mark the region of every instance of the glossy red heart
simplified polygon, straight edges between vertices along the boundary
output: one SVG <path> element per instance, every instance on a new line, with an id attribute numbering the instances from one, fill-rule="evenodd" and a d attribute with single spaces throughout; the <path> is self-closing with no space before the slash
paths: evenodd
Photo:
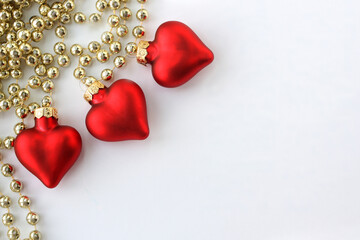
<path id="1" fill-rule="evenodd" d="M 17 137 L 14 144 L 15 152 L 18 159 L 26 168 L 43 182 L 47 187 L 52 188 L 56 187 L 65 174 L 69 170 L 80 155 L 82 144 L 81 138 L 78 132 L 72 127 L 59 125 L 57 119 L 53 117 L 43 117 L 39 118 L 35 118 L 35 126 L 32 128 L 23 130 Z"/>
<path id="2" fill-rule="evenodd" d="M 187 82 L 201 70 L 212 62 L 214 58 L 212 51 L 208 48 L 190 28 L 181 22 L 174 21 L 170 21 L 162 24 L 157 30 L 154 41 L 148 43 L 150 44 L 147 49 L 148 54 L 146 59 L 152 66 L 152 71 L 154 79 L 162 86 L 167 87 L 177 87 Z"/>
<path id="3" fill-rule="evenodd" d="M 105 87 L 100 89 L 98 93 L 93 95 L 90 103 L 92 107 L 89 111 L 86 117 L 86 124 L 87 128 L 92 135 L 97 138 L 104 141 L 142 140 L 148 137 L 149 131 L 147 117 L 146 102 L 144 94 L 140 87 L 132 81 L 124 79 L 122 79 L 113 83 L 109 88 Z"/>

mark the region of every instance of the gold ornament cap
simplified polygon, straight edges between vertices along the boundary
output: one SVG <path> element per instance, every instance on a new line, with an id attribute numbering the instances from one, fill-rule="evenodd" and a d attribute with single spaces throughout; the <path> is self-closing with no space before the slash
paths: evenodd
<path id="1" fill-rule="evenodd" d="M 148 41 L 140 41 L 138 45 L 137 52 L 137 59 L 138 63 L 143 64 L 141 65 L 146 65 L 147 63 L 146 57 L 148 54 L 147 49 L 149 46 L 150 45 Z"/>
<path id="2" fill-rule="evenodd" d="M 90 85 L 87 89 L 84 95 L 85 100 L 89 101 L 88 102 L 92 101 L 93 97 L 93 95 L 97 94 L 98 93 L 100 89 L 105 88 L 105 87 L 100 81 L 96 81 Z"/>
<path id="3" fill-rule="evenodd" d="M 43 107 L 35 109 L 34 114 L 35 118 L 39 118 L 37 119 L 44 117 L 48 118 L 53 117 L 57 119 L 58 119 L 58 113 L 57 109 L 56 109 L 52 107 Z"/>

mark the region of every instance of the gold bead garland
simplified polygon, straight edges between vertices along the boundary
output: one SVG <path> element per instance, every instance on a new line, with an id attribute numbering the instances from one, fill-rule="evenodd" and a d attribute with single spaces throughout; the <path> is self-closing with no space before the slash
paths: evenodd
<path id="1" fill-rule="evenodd" d="M 3 176 L 11 178 L 10 187 L 11 191 L 19 195 L 18 201 L 18 205 L 22 208 L 29 210 L 26 216 L 26 222 L 31 225 L 34 226 L 34 230 L 29 233 L 29 239 L 34 240 L 41 240 L 41 233 L 37 229 L 37 224 L 40 218 L 38 214 L 32 211 L 30 207 L 31 201 L 29 197 L 22 194 L 21 191 L 23 187 L 22 182 L 14 178 L 13 173 L 14 175 L 14 169 L 12 165 L 3 162 L 2 158 L 2 154 L 0 152 L 0 159 L 1 169 L 0 169 Z M 0 207 L 7 210 L 7 212 L 3 214 L 1 219 L 4 226 L 8 227 L 7 233 L 8 239 L 12 239 L 14 240 L 20 238 L 20 230 L 13 226 L 15 220 L 13 215 L 11 214 L 10 209 L 12 202 L 10 197 L 5 195 L 0 192 Z"/>
<path id="2" fill-rule="evenodd" d="M 135 39 L 133 42 L 129 42 L 124 45 L 125 54 L 122 56 L 117 55 L 122 51 L 123 44 L 119 41 L 128 34 L 129 30 L 126 24 L 133 14 L 131 10 L 127 6 L 127 0 L 112 0 L 108 1 L 102 0 L 98 0 L 95 5 L 98 12 L 90 14 L 89 19 L 90 22 L 98 22 L 102 19 L 103 15 L 106 10 L 112 10 L 112 14 L 109 15 L 107 19 L 107 23 L 111 29 L 102 33 L 100 37 L 100 42 L 95 41 L 91 41 L 86 48 L 78 44 L 74 44 L 70 47 L 70 51 L 73 56 L 79 57 L 78 65 L 74 72 L 74 77 L 80 80 L 84 84 L 89 87 L 96 79 L 92 76 L 87 76 L 85 67 L 92 65 L 92 59 L 96 59 L 99 63 L 105 63 L 109 61 L 112 56 L 116 55 L 113 61 L 113 68 L 106 68 L 101 71 L 100 80 L 105 81 L 110 81 L 113 77 L 113 69 L 123 67 L 126 62 L 126 57 L 135 54 L 137 50 L 137 40 L 143 37 L 145 33 L 145 30 L 143 26 L 143 21 L 147 20 L 149 13 L 144 7 L 145 0 L 137 0 L 140 4 L 140 8 L 136 13 L 136 19 L 141 22 L 133 28 L 132 33 Z M 76 18 L 73 19 L 77 23 L 85 23 L 86 16 L 82 13 L 78 12 L 74 16 L 82 16 L 80 21 Z M 108 47 L 108 49 L 104 49 L 104 45 Z M 86 50 L 90 53 L 85 53 Z"/>

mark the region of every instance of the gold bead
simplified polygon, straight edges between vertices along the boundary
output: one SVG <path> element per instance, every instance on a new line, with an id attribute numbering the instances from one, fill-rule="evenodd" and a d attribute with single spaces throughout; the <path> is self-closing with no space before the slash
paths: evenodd
<path id="1" fill-rule="evenodd" d="M 89 43 L 88 48 L 91 53 L 95 53 L 99 51 L 101 49 L 101 45 L 100 43 L 96 41 L 93 41 Z"/>
<path id="2" fill-rule="evenodd" d="M 64 53 L 66 51 L 66 47 L 65 43 L 61 42 L 57 42 L 54 46 L 54 51 L 55 53 L 60 55 Z"/>
<path id="3" fill-rule="evenodd" d="M 42 107 L 50 107 L 52 104 L 52 98 L 49 96 L 44 96 L 42 99 L 41 104 L 42 102 Z"/>
<path id="4" fill-rule="evenodd" d="M 25 106 L 20 106 L 22 107 L 17 107 L 15 111 L 17 117 L 21 119 L 22 119 L 26 118 L 29 112 L 28 108 Z"/>
<path id="5" fill-rule="evenodd" d="M 78 79 L 81 79 L 85 77 L 86 76 L 86 72 L 84 68 L 80 67 L 76 67 L 78 68 L 75 68 L 74 73 L 74 77 Z"/>
<path id="6" fill-rule="evenodd" d="M 21 53 L 20 49 L 16 48 L 12 48 L 9 53 L 9 57 L 13 59 L 18 59 L 22 57 L 22 51 Z"/>
<path id="7" fill-rule="evenodd" d="M 74 1 L 70 0 L 67 0 L 63 2 L 63 7 L 65 11 L 70 12 L 74 10 L 75 9 L 75 5 Z"/>
<path id="8" fill-rule="evenodd" d="M 38 230 L 34 230 L 30 233 L 29 238 L 30 236 L 30 240 L 41 240 L 41 234 Z"/>
<path id="9" fill-rule="evenodd" d="M 127 35 L 128 31 L 128 29 L 126 25 L 118 25 L 120 26 L 116 29 L 116 33 L 119 37 L 123 37 Z"/>
<path id="10" fill-rule="evenodd" d="M 23 14 L 21 10 L 17 9 L 18 10 L 14 10 L 12 13 L 14 19 L 21 19 L 21 18 Z"/>
<path id="11" fill-rule="evenodd" d="M 36 66 L 39 62 L 39 60 L 36 56 L 32 55 L 28 55 L 26 58 L 26 64 L 29 66 Z"/>
<path id="12" fill-rule="evenodd" d="M 60 10 L 59 9 L 55 9 L 53 8 L 49 10 L 47 14 L 47 16 L 50 20 L 55 21 L 59 19 L 61 14 Z"/>
<path id="13" fill-rule="evenodd" d="M 117 56 L 114 60 L 114 64 L 116 68 L 121 68 L 125 63 L 126 62 L 125 57 L 121 56 Z"/>
<path id="14" fill-rule="evenodd" d="M 18 199 L 18 203 L 21 208 L 26 208 L 30 207 L 31 202 L 30 198 L 24 195 L 22 196 Z"/>
<path id="15" fill-rule="evenodd" d="M 79 12 L 77 12 L 76 14 L 75 12 L 74 19 L 75 23 L 84 23 L 86 21 L 86 17 L 83 13 Z"/>
<path id="16" fill-rule="evenodd" d="M 109 60 L 110 55 L 109 54 L 106 50 L 100 50 L 96 55 L 96 57 L 98 61 L 103 63 Z"/>
<path id="17" fill-rule="evenodd" d="M 51 8 L 55 9 L 59 9 L 61 12 L 63 9 L 63 4 L 60 2 L 54 2 L 51 7 Z"/>
<path id="18" fill-rule="evenodd" d="M 39 58 L 41 55 L 41 50 L 37 47 L 33 47 L 32 49 L 33 55 Z"/>
<path id="19" fill-rule="evenodd" d="M 14 126 L 14 131 L 16 135 L 17 135 L 22 132 L 25 128 L 25 124 L 22 122 L 18 123 Z"/>
<path id="20" fill-rule="evenodd" d="M 14 218 L 12 214 L 10 213 L 7 213 L 3 214 L 2 218 L 2 222 L 5 226 L 9 226 L 13 224 Z"/>
<path id="21" fill-rule="evenodd" d="M 14 169 L 12 165 L 8 164 L 3 164 L 1 168 L 1 173 L 2 171 L 3 176 L 7 177 L 11 177 L 13 175 L 14 171 Z M 2 202 L 3 204 L 2 200 L 3 201 L 0 197 L 0 206 L 3 207 Z M 10 201 L 8 205 L 10 206 Z M 6 202 L 8 202 L 7 200 Z"/>
<path id="22" fill-rule="evenodd" d="M 22 89 L 20 89 L 19 93 L 18 91 L 18 96 L 20 99 L 20 100 L 24 102 L 28 100 L 30 96 L 30 94 L 29 90 L 28 90 L 24 88 Z"/>
<path id="23" fill-rule="evenodd" d="M 49 5 L 45 3 L 46 4 L 41 4 L 39 7 L 39 12 L 42 16 L 46 16 L 50 10 L 51 9 Z"/>
<path id="24" fill-rule="evenodd" d="M 140 38 L 144 36 L 145 32 L 145 31 L 144 27 L 140 26 L 135 26 L 137 27 L 134 27 L 132 32 L 134 37 L 136 38 Z"/>
<path id="25" fill-rule="evenodd" d="M 6 36 L 6 40 L 10 42 L 15 41 L 17 36 L 16 37 L 16 33 L 12 32 L 8 33 Z"/>
<path id="26" fill-rule="evenodd" d="M 136 0 L 141 4 L 145 4 L 147 1 L 148 0 Z"/>
<path id="27" fill-rule="evenodd" d="M 32 104 L 31 102 L 28 106 L 29 110 L 30 113 L 34 114 L 34 112 L 38 107 L 39 109 L 40 105 L 38 103 L 34 102 Z"/>
<path id="28" fill-rule="evenodd" d="M 31 32 L 29 30 L 25 29 L 22 29 L 24 30 L 20 30 L 17 32 L 17 36 L 18 40 L 22 41 L 26 41 L 25 42 L 29 40 L 31 36 Z"/>
<path id="29" fill-rule="evenodd" d="M 91 76 L 89 77 L 88 77 L 82 80 L 82 82 L 87 86 L 91 86 L 96 80 L 97 82 L 96 78 L 95 78 Z"/>
<path id="30" fill-rule="evenodd" d="M 26 54 L 30 54 L 33 50 L 32 46 L 28 43 L 22 43 L 19 48 L 21 52 L 25 53 Z"/>
<path id="31" fill-rule="evenodd" d="M 98 0 L 96 3 L 96 8 L 99 12 L 103 12 L 107 7 L 108 5 L 106 1 L 104 0 Z"/>
<path id="32" fill-rule="evenodd" d="M 7 79 L 8 78 L 10 74 L 9 75 L 9 71 L 5 70 L 1 71 L 0 72 L 0 79 Z"/>
<path id="33" fill-rule="evenodd" d="M 52 54 L 48 53 L 44 53 L 41 57 L 42 62 L 44 65 L 48 65 L 52 63 L 54 58 L 53 58 Z"/>
<path id="34" fill-rule="evenodd" d="M 33 40 L 35 42 L 40 42 L 41 40 L 41 38 L 42 40 L 44 36 L 42 32 L 38 31 L 33 31 L 31 34 L 31 40 Z"/>
<path id="35" fill-rule="evenodd" d="M 39 215 L 37 213 L 33 212 L 29 212 L 26 217 L 27 222 L 31 225 L 36 225 L 39 221 Z"/>
<path id="36" fill-rule="evenodd" d="M 37 76 L 31 76 L 28 80 L 28 84 L 30 87 L 34 89 L 39 87 L 41 84 L 41 79 Z"/>
<path id="37" fill-rule="evenodd" d="M 48 67 L 47 73 L 47 77 L 51 79 L 55 79 L 55 78 L 59 77 L 59 75 L 60 73 L 58 68 L 56 67 L 50 67 L 49 69 Z"/>
<path id="38" fill-rule="evenodd" d="M 11 78 L 12 76 L 14 79 L 18 79 L 22 77 L 23 76 L 23 72 L 19 69 L 14 69 L 10 71 Z"/>
<path id="39" fill-rule="evenodd" d="M 14 138 L 10 136 L 6 137 L 3 141 L 4 146 L 6 149 L 10 149 L 13 148 L 14 144 Z"/>
<path id="40" fill-rule="evenodd" d="M 39 17 L 34 18 L 31 22 L 31 26 L 35 29 L 41 31 L 45 28 L 45 23 L 43 19 Z"/>
<path id="41" fill-rule="evenodd" d="M 65 26 L 58 26 L 57 28 L 56 26 L 55 32 L 56 36 L 60 38 L 64 38 L 67 34 L 67 30 Z"/>
<path id="42" fill-rule="evenodd" d="M 21 63 L 19 59 L 11 59 L 10 58 L 9 63 L 10 68 L 15 69 L 19 69 L 21 65 Z"/>
<path id="43" fill-rule="evenodd" d="M 16 20 L 15 22 L 14 20 L 13 26 L 13 30 L 20 32 L 25 30 L 22 29 L 25 27 L 25 23 L 24 22 L 20 20 Z M 2 34 L 3 35 L 5 32 Z M 20 38 L 19 40 L 21 40 Z M 4 32 L 4 29 L 3 30 Z"/>
<path id="44" fill-rule="evenodd" d="M 83 48 L 78 44 L 75 44 L 71 46 L 70 51 L 72 55 L 76 56 L 80 56 L 83 52 Z"/>
<path id="45" fill-rule="evenodd" d="M 111 43 L 109 47 L 110 52 L 114 54 L 119 53 L 121 50 L 121 43 L 117 41 L 115 41 Z"/>
<path id="46" fill-rule="evenodd" d="M 110 15 L 108 18 L 108 25 L 112 28 L 114 28 L 118 26 L 120 22 L 120 20 L 119 16 L 115 15 Z"/>
<path id="47" fill-rule="evenodd" d="M 131 16 L 132 14 L 130 9 L 126 7 L 125 7 L 121 9 L 120 10 L 119 15 L 121 19 L 126 20 L 128 20 Z"/>
<path id="48" fill-rule="evenodd" d="M 92 13 L 94 14 L 91 14 L 89 18 L 90 22 L 95 23 L 99 22 L 101 19 L 101 15 L 97 13 Z"/>
<path id="49" fill-rule="evenodd" d="M 109 6 L 112 10 L 116 10 L 120 8 L 121 3 L 120 0 L 110 0 L 109 2 Z"/>
<path id="50" fill-rule="evenodd" d="M 9 21 L 11 17 L 10 13 L 7 11 L 4 10 L 0 11 L 0 21 L 5 21 L 3 22 L 8 21 Z"/>
<path id="51" fill-rule="evenodd" d="M 102 80 L 107 81 L 112 79 L 113 75 L 113 71 L 110 69 L 105 69 L 101 72 L 101 76 Z"/>
<path id="52" fill-rule="evenodd" d="M 14 192 L 19 192 L 21 191 L 23 187 L 21 182 L 19 180 L 13 179 L 10 184 L 10 189 Z"/>
<path id="53" fill-rule="evenodd" d="M 140 21 L 145 21 L 148 17 L 148 11 L 145 9 L 139 9 L 136 14 L 137 19 Z"/>
<path id="54" fill-rule="evenodd" d="M 10 101 L 6 99 L 5 100 L 1 100 L 0 103 L 0 108 L 2 111 L 6 111 L 10 109 L 12 105 L 11 101 Z"/>
<path id="55" fill-rule="evenodd" d="M 79 63 L 83 66 L 89 66 L 91 64 L 92 60 L 91 56 L 87 54 L 80 56 L 79 61 Z"/>
<path id="56" fill-rule="evenodd" d="M 68 55 L 59 55 L 57 60 L 57 64 L 58 62 L 59 66 L 64 67 L 66 67 L 70 65 L 70 59 Z"/>
<path id="57" fill-rule="evenodd" d="M 23 103 L 22 102 L 20 98 L 16 96 L 12 96 L 10 100 L 12 102 L 12 106 L 18 107 L 19 106 Z"/>
<path id="58" fill-rule="evenodd" d="M 111 32 L 107 31 L 105 32 L 101 35 L 101 39 L 103 43 L 108 44 L 112 42 L 114 38 L 113 34 Z"/>
<path id="59" fill-rule="evenodd" d="M 136 53 L 137 47 L 136 43 L 132 42 L 130 42 L 126 45 L 125 49 L 127 53 L 131 55 L 135 53 Z"/>
<path id="60" fill-rule="evenodd" d="M 18 91 L 19 93 L 20 88 L 19 84 L 15 83 L 13 83 L 9 85 L 7 91 L 8 89 L 8 93 L 11 95 L 17 95 Z"/>
<path id="61" fill-rule="evenodd" d="M 67 24 L 71 22 L 71 15 L 67 13 L 62 13 L 60 17 L 60 22 L 64 24 Z"/>
<path id="62" fill-rule="evenodd" d="M 53 28 L 54 24 L 54 22 L 49 18 L 48 17 L 44 17 L 43 19 L 45 24 L 45 29 L 49 30 Z"/>
<path id="63" fill-rule="evenodd" d="M 36 66 L 35 69 L 35 73 L 40 76 L 44 76 L 47 72 L 47 70 L 45 66 L 46 65 L 40 64 Z"/>
<path id="64" fill-rule="evenodd" d="M 19 239 L 20 235 L 20 233 L 19 229 L 18 229 L 15 227 L 10 227 L 7 232 L 7 237 L 8 235 L 9 240 L 15 240 Z"/>
<path id="65" fill-rule="evenodd" d="M 52 81 L 48 79 L 48 80 L 43 81 L 41 84 L 42 90 L 47 93 L 49 93 L 53 90 L 54 86 L 54 85 L 53 81 Z"/>
<path id="66" fill-rule="evenodd" d="M 9 208 L 11 204 L 11 200 L 10 197 L 3 195 L 0 197 L 0 206 L 3 208 Z"/>

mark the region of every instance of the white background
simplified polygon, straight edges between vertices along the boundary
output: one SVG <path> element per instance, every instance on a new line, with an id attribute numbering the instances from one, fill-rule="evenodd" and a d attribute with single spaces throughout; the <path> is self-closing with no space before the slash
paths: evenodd
<path id="1" fill-rule="evenodd" d="M 90 106 L 82 98 L 83 90 L 72 76 L 73 63 L 56 82 L 55 103 L 60 113 L 60 123 L 77 127 L 83 139 L 84 147 L 81 156 L 56 189 L 48 190 L 34 177 L 21 167 L 11 152 L 5 154 L 6 160 L 17 166 L 17 176 L 25 182 L 24 192 L 33 198 L 33 207 L 41 216 L 39 227 L 45 239 L 58 240 L 87 239 L 156 240 L 317 240 L 360 239 L 360 147 L 360 2 L 353 0 L 271 0 L 206 1 L 202 0 L 150 0 L 146 7 L 150 12 L 149 21 L 145 23 L 148 40 L 152 40 L 156 29 L 163 21 L 178 20 L 189 25 L 214 52 L 215 61 L 184 86 L 174 89 L 166 89 L 157 85 L 151 76 L 150 67 L 146 68 L 132 62 L 125 68 L 116 72 L 116 78 L 128 78 L 137 82 L 144 90 L 147 100 L 151 135 L 146 141 L 106 143 L 94 139 L 86 130 L 84 120 Z M 105 26 L 100 24 L 95 35 L 90 27 L 72 24 L 67 42 L 88 43 L 89 39 L 96 40 Z M 78 10 L 89 14 L 93 9 L 94 1 L 80 0 Z M 24 222 L 25 211 L 15 210 L 18 225 L 24 233 L 29 229 Z M 2 189 L 6 194 L 8 181 L 1 178 Z M 8 120 L 2 117 L 2 125 L 11 128 Z M 97 64 L 92 71 L 98 73 L 101 69 Z M 134 2 L 130 6 L 134 10 L 138 5 Z"/>

